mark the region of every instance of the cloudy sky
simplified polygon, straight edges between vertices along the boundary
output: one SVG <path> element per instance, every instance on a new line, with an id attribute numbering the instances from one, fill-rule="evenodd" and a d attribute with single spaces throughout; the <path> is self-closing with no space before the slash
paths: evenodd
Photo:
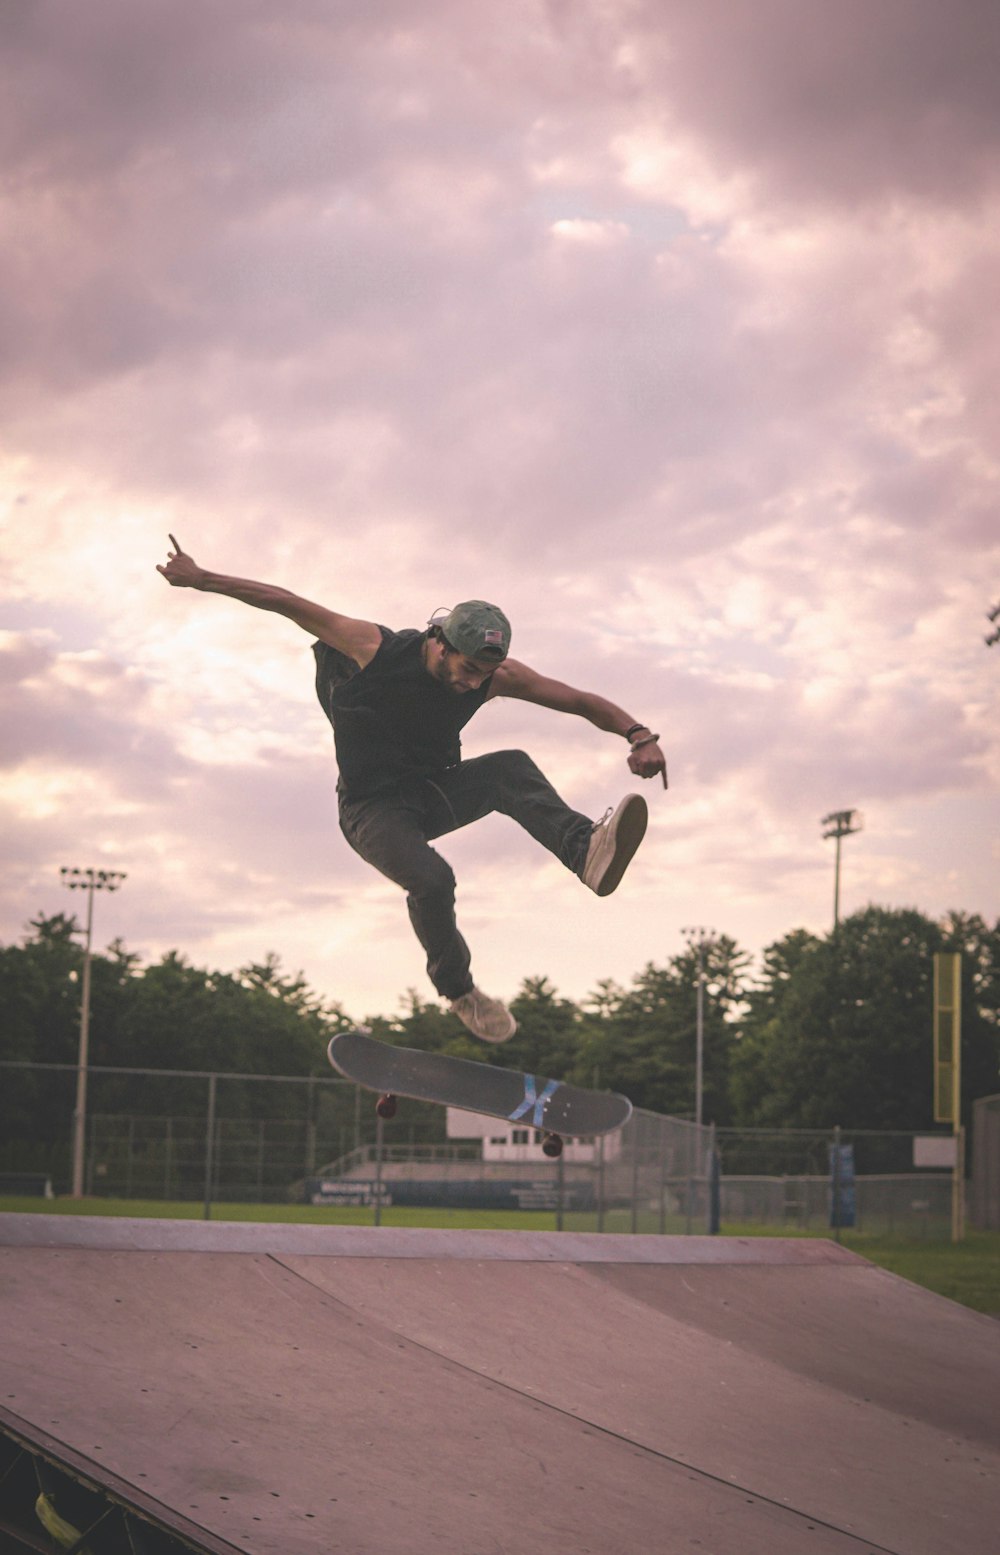
<path id="1" fill-rule="evenodd" d="M 127 870 L 126 887 L 97 901 L 96 944 L 120 935 L 147 960 L 176 946 L 199 965 L 232 969 L 273 951 L 356 1017 L 395 1010 L 408 987 L 431 994 L 400 894 L 353 855 L 337 831 L 331 734 L 312 692 L 310 640 L 289 622 L 213 596 L 170 590 L 156 572 L 171 530 L 203 566 L 280 584 L 348 613 L 402 628 L 470 595 L 496 599 L 513 618 L 515 657 L 615 701 L 662 733 L 672 788 L 649 784 L 651 832 L 618 894 L 599 902 L 507 820 L 495 817 L 441 844 L 460 877 L 460 913 L 481 985 L 502 996 L 541 973 L 571 998 L 675 954 L 688 924 L 727 932 L 753 953 L 798 926 L 825 933 L 832 923 L 833 851 L 819 824 L 831 809 L 860 808 L 866 829 L 845 843 L 841 902 L 1000 913 L 1000 646 L 986 648 L 986 611 L 999 600 L 1000 13 L 995 0 L 842 0 L 836 7 L 785 0 L 309 0 L 20 0 L 0 8 L 2 635 L 3 839 L 0 941 L 17 942 L 32 915 L 82 907 L 58 882 L 62 864 Z M 598 816 L 632 785 L 621 743 L 576 719 L 498 701 L 469 727 L 466 753 L 524 745 L 574 806 Z"/>

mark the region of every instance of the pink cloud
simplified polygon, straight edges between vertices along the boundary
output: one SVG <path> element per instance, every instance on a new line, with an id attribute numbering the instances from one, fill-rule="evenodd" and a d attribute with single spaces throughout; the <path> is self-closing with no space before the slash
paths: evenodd
<path id="1" fill-rule="evenodd" d="M 0 661 L 12 839 L 6 913 L 15 933 L 85 818 L 96 847 L 135 852 L 134 938 L 239 936 L 244 926 L 344 920 L 359 892 L 392 922 L 399 902 L 356 862 L 335 830 L 332 753 L 287 625 L 167 591 L 152 570 L 171 527 L 206 565 L 259 576 L 391 625 L 419 625 L 434 606 L 481 593 L 508 605 L 527 661 L 663 722 L 675 785 L 658 810 L 646 899 L 621 944 L 703 917 L 698 890 L 737 912 L 736 879 L 780 915 L 797 849 L 832 803 L 935 805 L 935 828 L 953 808 L 962 879 L 980 881 L 981 850 L 960 831 L 967 806 L 988 804 L 997 752 L 996 681 L 978 626 L 997 579 L 995 324 L 996 15 L 987 5 L 731 3 L 382 6 L 334 11 L 320 1 L 9 6 L 0 19 L 0 145 L 12 242 L 0 254 L 0 397 L 14 505 L 7 529 L 20 626 L 49 635 L 17 638 Z M 510 706 L 474 726 L 473 745 L 521 744 L 538 753 L 572 802 L 598 815 L 623 780 L 622 752 L 596 731 Z M 508 861 L 543 882 L 546 862 L 492 822 L 456 841 L 463 888 L 487 916 Z M 518 926 L 495 924 L 490 939 L 518 966 Z M 651 146 L 646 179 L 626 162 Z"/>
<path id="2" fill-rule="evenodd" d="M 901 196 L 948 206 L 968 204 L 995 186 L 1000 127 L 996 79 L 1000 55 L 1000 15 L 991 0 L 959 0 L 945 7 L 932 0 L 848 0 L 834 7 L 803 6 L 796 0 L 680 0 L 668 9 L 646 2 L 637 25 L 646 76 L 661 94 L 670 117 L 703 138 L 723 166 L 750 169 L 774 197 L 811 204 L 864 205 Z"/>

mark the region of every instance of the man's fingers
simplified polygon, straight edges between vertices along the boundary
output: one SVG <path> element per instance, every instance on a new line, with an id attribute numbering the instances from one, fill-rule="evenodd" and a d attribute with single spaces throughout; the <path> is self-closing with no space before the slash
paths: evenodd
<path id="1" fill-rule="evenodd" d="M 666 763 L 661 766 L 656 766 L 644 771 L 642 766 L 637 760 L 633 766 L 634 758 L 630 758 L 627 763 L 630 769 L 635 775 L 647 780 L 654 778 L 658 772 L 662 779 L 664 790 L 669 788 Z"/>
<path id="2" fill-rule="evenodd" d="M 168 533 L 168 537 L 176 552 L 180 554 L 182 549 L 178 541 L 174 535 Z"/>

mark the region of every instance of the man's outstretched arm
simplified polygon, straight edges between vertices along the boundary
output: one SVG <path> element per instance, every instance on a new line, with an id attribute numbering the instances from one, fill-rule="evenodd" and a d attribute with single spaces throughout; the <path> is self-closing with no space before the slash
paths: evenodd
<path id="1" fill-rule="evenodd" d="M 225 595 L 255 607 L 285 616 L 313 636 L 346 654 L 362 666 L 371 661 L 381 644 L 381 634 L 376 624 L 337 613 L 276 586 L 208 571 L 198 566 L 192 557 L 183 551 L 175 537 L 171 534 L 169 538 L 174 548 L 165 565 L 158 565 L 157 570 L 173 587 L 184 587 Z"/>
<path id="2" fill-rule="evenodd" d="M 506 659 L 493 674 L 491 695 L 518 698 L 558 711 L 583 717 L 600 729 L 629 740 L 628 766 L 635 775 L 648 779 L 660 774 L 665 788 L 667 781 L 665 756 L 651 730 L 619 706 L 596 694 L 580 690 L 540 674 L 518 661 Z"/>

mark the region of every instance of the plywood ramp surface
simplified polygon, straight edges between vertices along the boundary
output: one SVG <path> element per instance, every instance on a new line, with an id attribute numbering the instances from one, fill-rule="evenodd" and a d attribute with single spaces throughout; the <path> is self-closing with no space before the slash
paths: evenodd
<path id="1" fill-rule="evenodd" d="M 377 1232 L 321 1238 L 284 1235 L 327 1228 L 244 1227 L 218 1251 L 217 1227 L 179 1233 L 171 1223 L 100 1223 L 30 1215 L 0 1222 L 0 1401 L 8 1418 L 66 1444 L 66 1449 L 239 1551 L 410 1555 L 446 1551 L 466 1555 L 631 1555 L 637 1551 L 699 1551 L 703 1555 L 856 1555 L 885 1549 L 913 1555 L 990 1550 L 1000 1522 L 1000 1326 L 888 1276 L 831 1244 L 768 1243 L 766 1254 L 722 1239 L 493 1236 Z"/>

